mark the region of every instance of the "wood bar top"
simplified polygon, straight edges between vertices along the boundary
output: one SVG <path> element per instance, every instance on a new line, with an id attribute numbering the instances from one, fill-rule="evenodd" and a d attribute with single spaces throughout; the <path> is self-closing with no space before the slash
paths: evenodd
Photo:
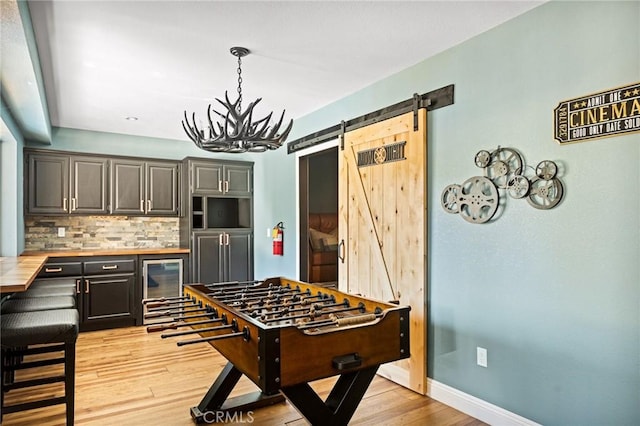
<path id="1" fill-rule="evenodd" d="M 39 255 L 35 256 L 5 257 L 0 257 L 0 293 L 6 293 L 25 291 L 37 275 L 42 267 L 47 262 L 47 256 Z"/>
<path id="2" fill-rule="evenodd" d="M 44 251 L 28 251 L 17 257 L 0 257 L 0 293 L 4 294 L 7 293 L 26 291 L 41 269 L 50 258 L 63 257 L 111 256 L 120 255 L 158 255 L 187 254 L 191 251 L 185 248 L 124 248 L 122 249 L 78 250 Z"/>

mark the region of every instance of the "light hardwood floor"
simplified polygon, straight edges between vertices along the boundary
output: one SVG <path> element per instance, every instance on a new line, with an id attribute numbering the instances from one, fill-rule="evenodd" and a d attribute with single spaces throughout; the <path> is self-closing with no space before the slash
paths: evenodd
<path id="1" fill-rule="evenodd" d="M 77 425 L 124 426 L 129 425 L 194 426 L 189 409 L 198 404 L 227 361 L 209 344 L 196 344 L 177 347 L 174 339 L 161 339 L 159 334 L 148 334 L 144 326 L 80 333 L 77 345 L 75 416 Z M 352 418 L 351 425 L 464 425 L 477 426 L 483 423 L 437 401 L 416 394 L 377 376 L 372 383 Z M 263 426 L 302 426 L 308 424 L 290 403 L 286 402 L 254 411 L 252 416 L 253 424 Z M 5 415 L 2 424 L 6 426 L 21 425 L 64 425 L 64 405 L 50 407 Z M 6 403 L 28 400 L 34 396 L 34 391 L 25 389 L 7 392 Z M 331 378 L 312 383 L 313 388 L 323 397 L 327 395 L 336 378 Z M 254 391 L 258 387 L 243 377 L 231 396 Z M 62 395 L 62 384 L 40 386 L 39 393 Z M 248 424 L 249 417 L 243 418 Z"/>

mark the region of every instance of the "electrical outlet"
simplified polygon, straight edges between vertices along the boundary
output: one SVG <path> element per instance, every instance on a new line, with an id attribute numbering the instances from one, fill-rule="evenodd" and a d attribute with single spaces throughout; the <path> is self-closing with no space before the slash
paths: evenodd
<path id="1" fill-rule="evenodd" d="M 477 347 L 477 365 L 487 368 L 487 364 L 488 360 L 487 356 L 487 349 L 479 347 Z"/>
<path id="2" fill-rule="evenodd" d="M 57 232 L 58 237 L 65 237 L 65 228 L 63 227 L 58 227 Z"/>

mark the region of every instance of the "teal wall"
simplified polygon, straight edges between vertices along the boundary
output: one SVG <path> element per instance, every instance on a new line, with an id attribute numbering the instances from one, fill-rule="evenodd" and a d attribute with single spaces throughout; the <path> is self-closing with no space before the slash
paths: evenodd
<path id="1" fill-rule="evenodd" d="M 550 2 L 462 44 L 297 120 L 291 135 L 292 140 L 405 99 L 450 84 L 455 84 L 455 104 L 429 113 L 428 146 L 428 309 L 428 377 L 545 425 L 640 425 L 640 194 L 640 134 L 633 134 L 559 147 L 552 137 L 553 108 L 563 100 L 635 82 L 640 78 L 640 2 Z M 566 191 L 561 205 L 549 211 L 535 210 L 522 200 L 508 199 L 499 218 L 491 224 L 473 225 L 443 211 L 439 199 L 444 187 L 480 173 L 472 161 L 477 151 L 494 149 L 498 146 L 518 148 L 531 166 L 546 158 L 558 162 Z M 264 154 L 216 157 L 255 161 L 255 276 L 295 276 L 296 212 L 295 157 L 282 149 Z M 52 149 L 179 159 L 189 155 L 210 157 L 186 142 L 53 128 Z M 285 256 L 273 256 L 266 230 L 282 220 L 285 225 Z M 488 368 L 478 367 L 474 361 L 477 345 L 488 349 Z M 22 175 L 20 163 L 8 174 Z"/>
<path id="2" fill-rule="evenodd" d="M 20 131 L 8 109 L 2 99 L 0 107 L 0 228 L 0 256 L 18 256 L 24 249 L 23 184 L 22 180 L 23 172 L 23 149 L 24 141 Z"/>
<path id="3" fill-rule="evenodd" d="M 414 92 L 423 93 L 450 84 L 455 84 L 455 104 L 428 113 L 428 269 L 429 349 L 428 374 L 431 378 L 544 425 L 640 425 L 640 335 L 640 134 L 633 134 L 559 147 L 553 138 L 553 108 L 563 100 L 636 82 L 640 79 L 640 2 L 552 2 L 296 121 L 296 138 L 410 97 Z M 553 210 L 535 210 L 523 200 L 508 199 L 500 217 L 492 224 L 474 225 L 444 211 L 440 205 L 440 193 L 448 185 L 482 173 L 472 161 L 479 149 L 491 150 L 509 146 L 521 151 L 530 166 L 547 159 L 558 162 L 566 190 L 563 202 Z M 476 366 L 476 346 L 488 349 L 488 369 Z"/>

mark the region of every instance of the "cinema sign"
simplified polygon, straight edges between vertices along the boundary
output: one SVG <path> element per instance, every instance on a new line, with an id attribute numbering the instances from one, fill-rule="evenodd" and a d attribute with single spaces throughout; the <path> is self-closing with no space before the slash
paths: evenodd
<path id="1" fill-rule="evenodd" d="M 640 132 L 640 82 L 630 85 L 561 102 L 554 110 L 554 137 L 561 144 L 570 143 L 628 133 Z"/>

